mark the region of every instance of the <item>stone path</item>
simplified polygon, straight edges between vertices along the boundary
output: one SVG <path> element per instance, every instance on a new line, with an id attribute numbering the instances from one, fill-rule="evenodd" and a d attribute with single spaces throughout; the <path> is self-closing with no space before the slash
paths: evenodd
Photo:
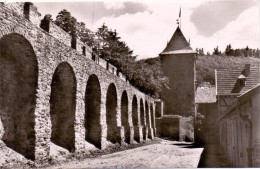
<path id="1" fill-rule="evenodd" d="M 57 166 L 52 166 L 48 168 L 50 169 L 83 168 L 171 168 L 175 167 L 190 168 L 195 168 L 198 166 L 203 148 L 198 148 L 194 147 L 191 143 L 179 142 L 174 141 L 162 140 L 161 143 L 154 144 L 123 151 L 101 156 L 100 157 L 91 159 L 92 158 L 85 159 L 81 161 L 75 161 L 64 164 Z"/>

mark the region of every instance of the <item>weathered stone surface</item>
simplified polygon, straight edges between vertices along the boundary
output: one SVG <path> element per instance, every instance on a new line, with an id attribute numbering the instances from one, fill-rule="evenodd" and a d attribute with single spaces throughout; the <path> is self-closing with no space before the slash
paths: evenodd
<path id="1" fill-rule="evenodd" d="M 142 125 L 145 130 L 145 139 L 147 138 L 148 128 L 150 128 L 150 137 L 153 138 L 153 122 L 148 122 L 155 117 L 154 99 L 146 95 L 130 85 L 121 73 L 117 73 L 117 69 L 103 60 L 92 60 L 91 49 L 86 46 L 85 56 L 81 50 L 84 44 L 77 40 L 77 50 L 71 48 L 71 37 L 51 23 L 51 28 L 49 33 L 41 29 L 39 20 L 40 14 L 36 12 L 36 7 L 30 5 L 29 19 L 24 17 L 24 3 L 5 3 L 0 5 L 0 40 L 1 44 L 0 49 L 0 70 L 0 119 L 0 137 L 3 141 L 8 142 L 8 146 L 19 152 L 26 157 L 38 161 L 48 161 L 50 158 L 50 151 L 53 139 L 53 129 L 63 135 L 56 134 L 57 139 L 55 143 L 72 152 L 78 153 L 96 149 L 96 147 L 103 149 L 112 144 L 108 138 L 111 128 L 119 134 L 112 142 L 124 143 L 126 138 L 128 143 L 134 143 L 134 138 L 138 141 L 143 141 Z M 73 132 L 74 137 L 69 137 L 61 130 L 62 126 L 66 126 L 71 129 L 69 133 Z M 63 117 L 63 107 L 73 107 L 74 103 L 76 107 Z M 60 64 L 65 64 L 72 68 L 70 72 L 66 69 L 58 69 Z M 125 90 L 127 102 L 123 101 L 124 105 L 121 106 L 121 97 Z M 136 103 L 134 111 L 132 113 L 132 103 L 135 96 Z M 17 147 L 18 143 L 14 144 L 17 138 L 23 141 L 21 145 Z M 122 114 L 122 110 L 127 113 L 124 117 L 128 119 L 121 121 Z M 116 88 L 111 94 L 108 87 L 112 85 Z M 55 77 L 55 71 L 59 71 L 59 75 Z M 4 135 L 10 135 L 7 139 L 3 139 Z M 110 123 L 110 115 L 114 118 Z M 150 106 L 144 107 L 145 102 Z M 96 76 L 94 82 L 91 77 Z M 72 75 L 76 79 L 70 78 Z M 114 101 L 111 100 L 113 95 Z M 97 124 L 92 123 L 93 120 Z M 135 117 L 133 120 L 133 113 Z"/>

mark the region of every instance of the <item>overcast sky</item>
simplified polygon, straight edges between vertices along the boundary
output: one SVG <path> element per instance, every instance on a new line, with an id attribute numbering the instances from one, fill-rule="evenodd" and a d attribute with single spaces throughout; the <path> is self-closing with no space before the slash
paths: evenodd
<path id="1" fill-rule="evenodd" d="M 34 3 L 37 7 L 39 12 L 42 13 L 42 17 L 46 14 L 51 14 L 54 19 L 59 11 L 66 8 L 79 21 L 85 22 L 88 28 L 94 31 L 104 23 L 110 28 L 117 31 L 122 38 L 140 59 L 150 57 L 156 57 L 165 47 L 167 42 L 171 37 L 177 27 L 176 20 L 179 16 L 180 6 L 181 8 L 181 28 L 187 40 L 190 38 L 191 46 L 195 51 L 195 48 L 204 48 L 205 52 L 209 51 L 211 53 L 216 46 L 219 46 L 220 50 L 224 51 L 227 44 L 231 44 L 232 48 L 245 48 L 247 45 L 250 48 L 260 48 L 260 29 L 259 25 L 260 19 L 259 12 L 260 2 L 256 0 L 167 0 L 169 1 L 161 0 L 121 1 L 108 1 L 95 1 L 73 2 L 42 2 Z"/>

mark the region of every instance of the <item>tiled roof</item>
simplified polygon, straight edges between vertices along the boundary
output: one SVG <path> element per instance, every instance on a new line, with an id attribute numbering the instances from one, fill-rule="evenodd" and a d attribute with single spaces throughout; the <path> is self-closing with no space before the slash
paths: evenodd
<path id="1" fill-rule="evenodd" d="M 237 82 L 238 77 L 243 73 L 244 68 L 239 68 L 241 69 L 232 70 L 228 70 L 224 69 L 220 70 L 216 70 L 216 79 L 217 95 L 227 95 L 232 94 L 232 91 Z M 248 76 L 246 78 L 245 85 L 239 92 L 239 94 L 242 94 L 247 91 L 251 89 L 260 83 L 259 73 L 259 66 L 255 66 L 250 68 L 250 72 Z"/>
<path id="2" fill-rule="evenodd" d="M 165 48 L 161 54 L 170 54 L 191 53 L 195 53 L 192 49 L 187 41 L 184 36 L 179 27 L 177 27 L 177 28 L 170 40 L 167 44 L 166 48 Z"/>
<path id="3" fill-rule="evenodd" d="M 215 103 L 216 101 L 216 88 L 214 87 L 198 87 L 196 93 L 195 99 L 195 103 Z"/>

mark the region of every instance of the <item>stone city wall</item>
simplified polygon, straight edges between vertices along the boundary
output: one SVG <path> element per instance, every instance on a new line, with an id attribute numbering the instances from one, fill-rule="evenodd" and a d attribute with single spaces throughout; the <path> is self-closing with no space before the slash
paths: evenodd
<path id="1" fill-rule="evenodd" d="M 35 5 L 29 4 L 29 18 L 25 18 L 24 9 L 25 3 L 0 3 L 0 66 L 1 64 L 0 77 L 1 86 L 0 91 L 0 126 L 3 126 L 0 132 L 0 141 L 10 148 L 18 152 L 29 159 L 40 161 L 47 161 L 50 155 L 51 145 L 55 144 L 71 152 L 85 152 L 97 148 L 104 149 L 114 143 L 133 143 L 140 142 L 149 138 L 154 139 L 155 123 L 155 108 L 154 99 L 138 90 L 127 82 L 126 77 L 121 73 L 117 73 L 117 68 L 100 58 L 99 61 L 92 59 L 91 49 L 86 45 L 78 40 L 76 50 L 71 47 L 71 39 L 70 35 L 60 29 L 51 22 L 49 32 L 40 28 L 40 15 L 37 11 Z M 84 45 L 86 49 L 84 55 L 82 51 Z"/>

